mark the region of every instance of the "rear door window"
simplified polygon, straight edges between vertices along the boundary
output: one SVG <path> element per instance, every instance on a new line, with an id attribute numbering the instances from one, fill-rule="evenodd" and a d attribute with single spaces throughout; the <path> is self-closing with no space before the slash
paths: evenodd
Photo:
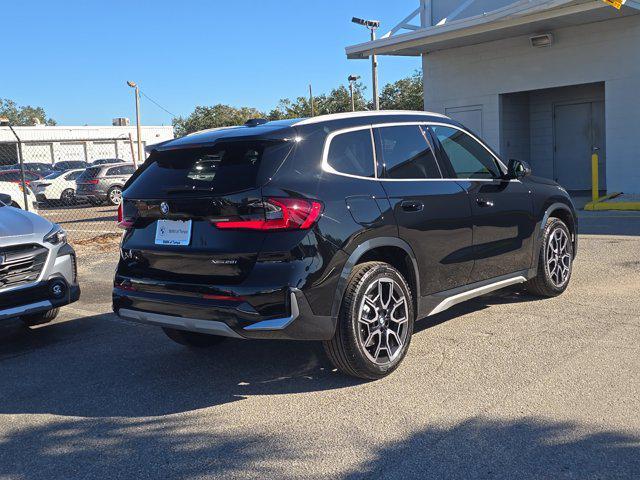
<path id="1" fill-rule="evenodd" d="M 147 166 L 139 175 L 132 177 L 133 181 L 127 187 L 127 192 L 130 198 L 148 198 L 169 193 L 186 193 L 195 194 L 202 193 L 225 194 L 252 189 L 262 186 L 287 157 L 292 147 L 291 142 L 266 140 L 254 141 L 228 141 L 210 147 L 190 148 L 153 152 L 147 161 Z"/>
<path id="2" fill-rule="evenodd" d="M 374 162 L 372 141 L 370 128 L 351 132 L 341 133 L 334 137 L 331 141 L 327 156 L 327 163 L 333 170 L 339 173 L 371 178 L 375 177 L 374 168 Z"/>
<path id="3" fill-rule="evenodd" d="M 379 137 L 378 143 L 379 147 L 378 157 L 382 159 L 385 177 L 391 179 L 435 179 L 442 178 L 440 170 L 425 131 L 419 125 L 404 125 L 402 126 L 382 127 L 377 130 Z"/>

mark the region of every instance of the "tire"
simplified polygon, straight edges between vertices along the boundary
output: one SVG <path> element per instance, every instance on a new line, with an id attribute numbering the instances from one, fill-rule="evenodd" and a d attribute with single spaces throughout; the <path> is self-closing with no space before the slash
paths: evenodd
<path id="1" fill-rule="evenodd" d="M 71 188 L 69 188 L 62 191 L 60 197 L 61 202 L 65 205 L 71 205 L 75 203 L 75 191 Z"/>
<path id="2" fill-rule="evenodd" d="M 336 331 L 332 339 L 322 343 L 329 359 L 336 368 L 345 374 L 362 379 L 373 380 L 382 378 L 393 372 L 403 360 L 409 347 L 415 320 L 412 292 L 402 274 L 390 265 L 382 262 L 368 262 L 355 266 L 349 278 L 340 309 Z"/>
<path id="3" fill-rule="evenodd" d="M 214 346 L 225 340 L 225 337 L 218 336 L 199 333 L 167 328 L 161 328 L 170 339 L 179 344 L 186 346 L 197 348 L 205 348 Z"/>
<path id="4" fill-rule="evenodd" d="M 122 200 L 122 191 L 121 187 L 117 186 L 114 186 L 109 189 L 107 193 L 107 200 L 110 205 L 116 206 L 120 205 L 120 204 Z"/>
<path id="5" fill-rule="evenodd" d="M 537 276 L 525 283 L 526 290 L 533 295 L 543 297 L 554 297 L 563 293 L 568 286 L 571 277 L 573 262 L 573 245 L 571 232 L 563 221 L 551 216 L 546 223 L 538 259 Z"/>
<path id="6" fill-rule="evenodd" d="M 57 316 L 59 312 L 59 308 L 54 308 L 47 311 L 35 314 L 21 316 L 21 321 L 29 327 L 43 324 L 48 323 L 54 320 Z"/>

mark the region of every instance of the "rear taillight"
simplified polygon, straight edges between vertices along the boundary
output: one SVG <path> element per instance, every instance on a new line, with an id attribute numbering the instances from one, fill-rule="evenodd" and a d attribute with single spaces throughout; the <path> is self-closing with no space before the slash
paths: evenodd
<path id="1" fill-rule="evenodd" d="M 258 219 L 253 218 L 244 220 L 231 219 L 223 221 L 217 221 L 213 224 L 219 229 L 234 230 L 257 230 L 266 231 L 289 230 L 303 230 L 311 228 L 318 220 L 322 212 L 322 203 L 315 201 L 292 198 L 269 198 L 263 201 L 265 212 L 264 218 Z"/>
<path id="2" fill-rule="evenodd" d="M 117 227 L 125 229 L 130 228 L 132 227 L 134 223 L 133 219 L 124 216 L 124 211 L 123 202 L 121 202 L 117 210 Z"/>
<path id="3" fill-rule="evenodd" d="M 99 180 L 97 179 L 91 179 L 89 180 L 83 181 L 78 183 L 86 184 L 90 184 L 95 185 L 99 183 Z"/>

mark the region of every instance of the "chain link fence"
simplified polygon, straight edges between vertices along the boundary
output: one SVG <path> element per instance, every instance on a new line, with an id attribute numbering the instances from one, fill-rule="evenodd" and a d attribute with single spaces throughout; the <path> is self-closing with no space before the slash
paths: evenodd
<path id="1" fill-rule="evenodd" d="M 21 139 L 18 133 L 14 141 L 7 141 L 6 135 L 0 141 L 0 193 L 10 195 L 12 206 L 32 211 L 62 226 L 67 232 L 70 243 L 78 246 L 94 244 L 112 245 L 117 243 L 121 231 L 116 227 L 117 209 L 121 196 L 122 187 L 137 167 L 136 157 L 137 144 L 131 136 L 112 138 L 75 138 L 71 140 L 60 140 L 46 137 L 46 129 L 39 138 Z"/>

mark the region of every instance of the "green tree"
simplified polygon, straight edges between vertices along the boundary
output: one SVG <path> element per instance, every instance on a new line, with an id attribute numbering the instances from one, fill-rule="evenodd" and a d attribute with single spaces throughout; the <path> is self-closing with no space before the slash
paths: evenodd
<path id="1" fill-rule="evenodd" d="M 179 117 L 175 118 L 173 122 L 176 136 L 182 136 L 197 131 L 213 128 L 237 125 L 241 125 L 251 118 L 265 118 L 273 120 L 309 117 L 313 114 L 309 97 L 300 96 L 294 99 L 286 98 L 280 100 L 276 107 L 267 114 L 249 106 L 238 108 L 222 104 L 211 106 L 198 106 L 187 118 Z M 423 110 L 423 86 L 422 75 L 421 71 L 415 71 L 412 75 L 385 86 L 380 94 L 380 107 L 384 110 Z M 326 93 L 314 96 L 314 110 L 316 115 L 321 115 L 351 111 L 351 98 L 348 86 L 342 85 Z M 354 85 L 355 107 L 357 111 L 372 110 L 372 102 L 366 99 L 364 94 L 366 87 L 359 82 Z"/>
<path id="2" fill-rule="evenodd" d="M 48 117 L 42 107 L 24 106 L 18 106 L 13 100 L 0 98 L 0 117 L 7 117 L 12 125 L 21 126 L 28 126 L 36 124 L 38 122 L 47 125 L 56 125 L 56 121 Z"/>
<path id="3" fill-rule="evenodd" d="M 197 106 L 193 112 L 186 118 L 178 117 L 173 120 L 173 124 L 176 136 L 183 136 L 193 132 L 207 129 L 238 125 L 243 125 L 248 119 L 264 117 L 266 115 L 255 108 L 247 107 L 242 107 L 238 108 L 222 104 L 218 104 L 213 106 Z"/>
<path id="4" fill-rule="evenodd" d="M 414 72 L 411 76 L 401 79 L 384 87 L 380 95 L 380 108 L 383 110 L 424 110 L 423 76 L 420 70 Z"/>
<path id="5" fill-rule="evenodd" d="M 321 115 L 351 111 L 351 100 L 349 88 L 341 85 L 327 94 L 322 94 L 314 97 L 314 109 L 316 115 Z M 293 118 L 310 117 L 312 114 L 311 106 L 309 97 L 298 97 L 294 100 L 288 99 L 281 99 L 277 107 L 270 112 L 268 116 L 270 120 Z M 364 93 L 365 87 L 360 83 L 356 83 L 354 87 L 354 98 L 356 110 L 367 110 L 367 103 L 364 97 Z"/>

